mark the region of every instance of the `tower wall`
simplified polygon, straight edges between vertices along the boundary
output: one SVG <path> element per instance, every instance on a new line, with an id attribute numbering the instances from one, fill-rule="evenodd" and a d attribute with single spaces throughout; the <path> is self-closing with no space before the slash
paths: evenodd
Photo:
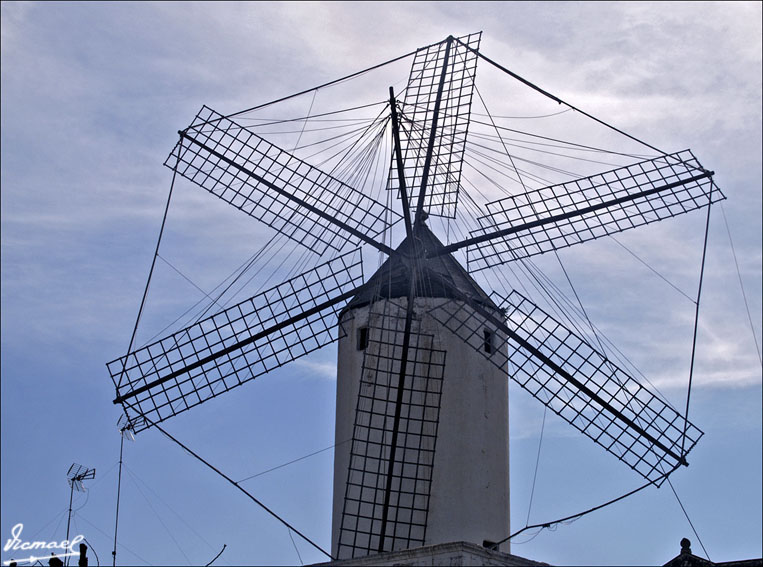
<path id="1" fill-rule="evenodd" d="M 433 335 L 433 348 L 446 351 L 440 402 L 439 424 L 433 463 L 425 545 L 464 541 L 481 545 L 484 540 L 499 541 L 509 535 L 508 382 L 506 369 L 497 368 L 472 346 L 440 324 L 427 313 L 434 307 L 448 303 L 462 304 L 451 299 L 416 298 L 414 311 L 419 333 Z M 343 314 L 341 322 L 345 335 L 339 340 L 338 353 L 337 397 L 332 530 L 332 554 L 339 559 L 338 546 L 350 457 L 357 402 L 363 363 L 364 351 L 357 348 L 360 329 L 369 326 L 369 314 L 384 312 L 384 305 L 388 300 L 381 301 L 349 310 Z M 405 306 L 406 298 L 394 299 L 396 304 Z M 509 547 L 507 542 L 499 549 L 508 553 Z M 506 349 L 506 344 L 495 347 Z"/>

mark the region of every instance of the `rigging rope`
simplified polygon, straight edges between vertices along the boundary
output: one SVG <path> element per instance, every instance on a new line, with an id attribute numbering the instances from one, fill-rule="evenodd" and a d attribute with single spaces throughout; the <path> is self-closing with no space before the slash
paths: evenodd
<path id="1" fill-rule="evenodd" d="M 219 289 L 225 282 L 236 274 L 240 270 L 247 271 L 258 255 L 262 253 L 264 249 L 271 245 L 281 235 L 277 235 L 273 240 L 269 241 L 257 252 L 251 257 L 243 263 L 217 285 L 212 291 L 213 292 Z M 174 320 L 147 340 L 142 346 L 149 344 L 166 331 L 171 328 L 179 321 L 189 313 L 199 306 L 203 302 L 205 298 L 201 298 L 194 304 L 185 311 Z M 213 304 L 217 302 L 226 292 L 241 276 L 239 273 L 227 288 L 213 300 Z M 188 326 L 195 317 L 191 317 L 184 326 Z M 197 321 L 200 319 L 203 314 L 199 314 Z"/>
<path id="2" fill-rule="evenodd" d="M 491 545 L 489 549 L 497 550 L 499 546 L 526 531 L 530 529 L 541 528 L 550 529 L 552 526 L 572 520 L 576 520 L 586 515 L 622 500 L 639 492 L 650 486 L 668 478 L 680 465 L 679 463 L 666 473 L 625 494 L 577 514 L 572 515 L 556 520 L 550 522 L 540 523 L 525 527 L 510 535 L 502 540 Z"/>
<path id="3" fill-rule="evenodd" d="M 753 338 L 761 365 L 763 366 L 763 359 L 761 359 L 761 352 L 751 315 L 738 263 L 737 258 L 725 212 L 723 205 L 721 203 L 721 210 L 725 225 L 732 253 L 743 298 Z"/>
<path id="4" fill-rule="evenodd" d="M 542 422 L 538 445 L 538 447 L 531 491 L 526 520 L 526 526 L 529 525 L 529 520 L 535 489 L 541 451 L 547 412 L 547 406 L 544 407 Z"/>
<path id="5" fill-rule="evenodd" d="M 313 96 L 310 103 L 306 117 L 304 117 L 301 130 L 292 150 L 292 153 L 298 148 L 309 119 L 310 120 L 312 111 L 317 95 L 319 89 L 315 89 L 313 92 Z"/>
<path id="6" fill-rule="evenodd" d="M 262 121 L 262 123 L 250 126 L 247 128 L 257 128 L 265 126 L 274 125 L 307 120 L 311 120 L 314 122 L 353 122 L 364 121 L 365 119 L 350 118 L 344 119 L 320 120 L 318 118 L 362 109 L 380 105 L 387 105 L 385 100 L 376 102 L 338 110 L 324 112 L 313 115 L 308 114 L 307 116 L 287 119 L 256 118 L 252 117 L 240 117 L 240 119 L 256 121 Z M 322 87 L 317 87 L 312 89 L 316 94 Z M 345 127 L 343 126 L 338 126 L 334 128 Z"/>
<path id="7" fill-rule="evenodd" d="M 227 547 L 227 544 L 223 544 L 223 548 L 220 551 L 211 561 L 207 563 L 205 567 L 208 567 L 217 560 Z"/>
<path id="8" fill-rule="evenodd" d="M 140 494 L 146 502 L 177 548 L 184 557 L 188 565 L 193 565 L 190 559 L 185 552 L 162 518 L 156 510 L 150 500 L 143 491 L 138 483 L 133 476 L 133 473 L 126 466 L 125 469 L 128 473 L 133 481 L 134 484 Z"/>
<path id="9" fill-rule="evenodd" d="M 299 565 L 304 565 L 301 555 L 293 538 L 291 529 L 287 529 L 288 533 L 293 546 L 297 554 L 299 561 Z"/>
<path id="10" fill-rule="evenodd" d="M 593 324 L 583 304 L 559 255 L 557 250 L 554 250 L 554 254 L 560 266 L 570 288 L 571 289 L 580 309 L 584 316 L 601 351 L 601 355 L 603 356 L 611 370 L 613 370 L 613 378 L 617 379 L 608 357 L 607 353 L 596 331 L 596 328 Z M 619 381 L 617 382 L 621 385 Z"/>
<path id="11" fill-rule="evenodd" d="M 217 303 L 212 297 L 199 286 L 194 282 L 179 269 L 175 266 L 168 260 L 159 254 L 157 252 L 157 256 L 172 269 L 177 273 L 184 279 L 200 292 L 208 299 L 214 303 Z"/>
<path id="12" fill-rule="evenodd" d="M 110 537 L 110 535 L 103 531 L 100 527 L 86 519 L 85 517 L 80 514 L 79 518 L 89 525 L 94 529 L 106 537 Z M 153 565 L 146 560 L 129 548 L 123 544 L 119 544 L 119 546 L 129 553 L 134 556 L 147 565 Z"/>
<path id="13" fill-rule="evenodd" d="M 124 361 L 123 367 L 118 382 L 120 385 L 126 369 L 128 356 L 132 349 L 144 306 L 148 293 L 160 246 L 167 218 L 177 173 L 177 169 L 180 162 L 180 157 L 182 153 L 182 148 L 183 138 L 180 136 L 177 161 L 173 169 L 172 179 L 159 233 L 155 250 L 146 284 L 136 320 L 132 333 L 130 341 Z"/>
<path id="14" fill-rule="evenodd" d="M 419 50 L 426 49 L 432 46 L 426 46 L 410 52 L 406 54 L 343 77 L 332 81 L 327 82 L 315 87 L 265 103 L 243 110 L 233 113 L 224 117 L 229 119 L 236 116 L 264 108 L 268 106 L 294 98 L 313 91 L 340 83 L 364 74 L 390 64 L 404 59 L 416 54 Z"/>
<path id="15" fill-rule="evenodd" d="M 569 141 L 537 134 L 503 126 L 498 126 L 498 130 L 503 130 L 530 137 L 559 143 L 569 147 L 575 147 L 581 150 L 584 150 L 632 158 L 643 159 L 649 158 L 650 156 L 641 154 L 627 153 L 614 151 Z M 490 124 L 472 119 L 472 123 L 480 124 L 489 126 Z M 541 145 L 537 142 L 525 141 L 525 143 Z"/>
<path id="16" fill-rule="evenodd" d="M 667 478 L 668 483 L 680 506 L 693 532 L 700 544 L 702 548 L 705 553 L 706 558 L 710 561 L 709 555 L 689 516 L 669 478 Z"/>
<path id="17" fill-rule="evenodd" d="M 179 446 L 188 453 L 204 464 L 242 492 L 264 510 L 315 548 L 332 560 L 336 559 L 331 554 L 327 552 L 279 516 L 250 493 L 239 484 L 200 456 L 167 432 L 162 427 L 155 423 L 151 424 L 168 438 Z"/>
<path id="18" fill-rule="evenodd" d="M 566 113 L 572 110 L 568 108 L 562 111 L 557 112 L 548 114 L 531 116 L 495 116 L 495 118 L 508 119 L 535 119 L 551 117 Z M 483 114 L 477 113 L 473 113 L 473 115 L 486 116 Z"/>
<path id="19" fill-rule="evenodd" d="M 176 510 L 168 503 L 144 480 L 133 470 L 125 464 L 125 468 L 133 479 L 133 481 L 140 483 L 146 491 L 151 494 L 153 498 L 163 505 L 190 531 L 194 534 L 196 538 L 208 546 L 212 551 L 216 548 L 185 519 L 183 515 Z"/>
<path id="20" fill-rule="evenodd" d="M 353 439 L 348 439 L 324 448 L 287 462 L 244 478 L 238 481 L 240 483 L 260 476 L 298 462 L 310 457 L 347 443 Z"/>
<path id="21" fill-rule="evenodd" d="M 706 257 L 710 220 L 710 216 L 712 208 L 712 194 L 714 185 L 711 181 L 708 199 L 708 209 L 707 213 L 702 257 L 696 303 L 695 316 L 689 376 L 686 404 L 684 419 L 684 426 L 681 445 L 681 455 L 684 456 L 684 452 L 687 428 L 688 428 L 688 416 L 690 399 L 695 359 L 701 294 Z"/>
<path id="22" fill-rule="evenodd" d="M 608 235 L 611 239 L 624 249 L 632 256 L 651 271 L 679 293 L 685 297 L 694 304 L 696 304 L 695 300 L 689 296 L 654 268 L 614 237 L 614 235 Z"/>
<path id="23" fill-rule="evenodd" d="M 614 131 L 663 155 L 667 155 L 667 153 L 627 133 L 580 109 L 553 95 L 494 61 L 483 54 L 478 50 L 464 43 L 457 39 L 461 44 L 481 58 L 500 70 L 533 89 L 554 101 L 582 114 L 600 124 Z"/>

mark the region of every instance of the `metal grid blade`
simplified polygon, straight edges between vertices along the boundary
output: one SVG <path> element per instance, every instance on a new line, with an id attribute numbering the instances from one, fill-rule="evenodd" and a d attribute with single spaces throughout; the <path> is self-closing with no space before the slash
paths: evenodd
<path id="1" fill-rule="evenodd" d="M 506 326 L 501 334 L 509 339 L 508 359 L 510 376 L 537 399 L 592 440 L 650 481 L 662 482 L 661 477 L 680 463 L 704 434 L 675 410 L 653 394 L 587 343 L 514 290 L 509 296 L 498 303 L 506 312 Z M 506 356 L 496 350 L 491 354 L 484 350 L 483 328 L 496 326 L 493 321 L 462 304 L 433 310 L 432 315 L 444 325 L 465 340 L 499 367 L 505 367 Z"/>
<path id="2" fill-rule="evenodd" d="M 180 331 L 107 364 L 108 369 L 117 389 L 117 400 L 121 401 L 128 418 L 138 432 L 339 339 L 336 323 L 338 313 L 357 287 L 362 281 L 362 258 L 359 250 L 354 250 Z"/>
<path id="3" fill-rule="evenodd" d="M 424 211 L 431 215 L 455 218 L 458 200 L 463 157 L 467 137 L 478 55 L 459 42 L 478 50 L 482 32 L 462 37 L 451 44 L 434 142 L 434 148 L 427 184 Z M 434 118 L 434 111 L 446 49 L 446 41 L 416 52 L 404 98 L 402 110 L 403 120 L 401 127 L 401 147 L 404 163 L 405 177 L 410 201 L 409 206 L 415 206 L 421 186 L 424 169 Z M 393 160 L 387 189 L 394 190 L 398 188 L 397 168 Z"/>
<path id="4" fill-rule="evenodd" d="M 386 302 L 388 311 L 380 317 L 372 315 L 369 330 L 369 340 L 363 361 L 338 549 L 338 558 L 362 557 L 379 551 L 383 512 L 387 489 L 389 464 L 404 332 L 405 309 Z M 434 349 L 431 335 L 422 334 L 413 328 L 405 379 L 399 425 L 389 498 L 389 506 L 383 548 L 387 551 L 421 546 L 425 542 L 431 483 L 446 351 Z"/>
<path id="5" fill-rule="evenodd" d="M 340 251 L 348 240 L 358 244 L 358 238 L 327 218 L 308 208 L 313 207 L 350 228 L 374 239 L 402 217 L 382 204 L 278 147 L 204 105 L 165 162 L 166 166 L 173 169 L 177 166 L 177 172 L 218 197 L 320 255 L 330 248 Z M 286 193 L 309 205 L 304 206 L 289 198 Z"/>
<path id="6" fill-rule="evenodd" d="M 514 260 L 570 246 L 685 213 L 708 205 L 711 199 L 713 203 L 726 198 L 713 183 L 710 171 L 706 173 L 689 149 L 600 174 L 502 199 L 487 204 L 488 214 L 478 218 L 481 228 L 471 233 L 473 238 L 512 228 L 516 230 L 467 248 L 467 263 L 470 273 Z"/>

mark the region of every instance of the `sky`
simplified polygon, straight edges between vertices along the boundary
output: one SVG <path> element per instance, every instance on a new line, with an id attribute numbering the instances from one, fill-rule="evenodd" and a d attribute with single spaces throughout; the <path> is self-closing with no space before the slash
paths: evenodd
<path id="1" fill-rule="evenodd" d="M 569 103 L 663 150 L 692 149 L 728 198 L 711 213 L 689 416 L 705 435 L 669 484 L 646 490 L 574 522 L 526 532 L 512 541 L 512 553 L 552 564 L 662 564 L 679 553 L 681 537 L 690 538 L 693 552 L 717 562 L 761 557 L 761 285 L 761 3 L 559 3 L 529 2 L 369 3 L 110 3 L 2 2 L 1 242 L 2 280 L 0 541 L 22 522 L 24 540 L 60 541 L 65 538 L 70 496 L 65 474 L 73 462 L 97 469 L 85 492 L 74 494 L 71 534 L 83 534 L 92 547 L 91 565 L 110 563 L 114 537 L 120 443 L 113 385 L 104 364 L 126 353 L 146 282 L 171 181 L 171 171 L 161 164 L 202 104 L 228 114 L 325 83 L 454 35 L 482 31 L 482 53 Z M 336 350 L 328 347 L 166 422 L 166 430 L 235 480 L 321 547 L 330 547 Z M 215 564 L 305 565 L 327 559 L 158 431 L 148 430 L 124 444 L 117 554 L 118 564 L 207 564 L 225 546 Z M 697 289 L 706 216 L 697 212 L 617 236 L 651 269 L 609 238 L 558 253 L 591 320 L 681 412 L 686 402 Z M 551 415 L 510 381 L 511 530 L 570 516 L 639 487 L 640 477 Z M 141 345 L 172 322 L 263 245 L 275 233 L 190 183 L 178 182 L 167 226 L 136 342 Z M 290 115 L 387 98 L 387 86 L 406 80 L 410 59 L 378 77 L 374 74 L 283 106 Z M 480 62 L 478 73 L 496 116 L 552 113 L 560 109 Z M 616 138 L 572 112 L 554 122 L 567 137 L 604 143 Z M 556 259 L 543 256 L 536 263 L 560 288 L 568 285 Z M 286 272 L 270 265 L 250 285 L 276 285 Z"/>

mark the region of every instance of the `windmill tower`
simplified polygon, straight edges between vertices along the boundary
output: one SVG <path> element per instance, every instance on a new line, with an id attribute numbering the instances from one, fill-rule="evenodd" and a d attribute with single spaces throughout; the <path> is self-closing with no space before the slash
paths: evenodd
<path id="1" fill-rule="evenodd" d="M 332 534 L 332 552 L 338 559 L 452 541 L 501 541 L 509 531 L 508 390 L 505 369 L 492 365 L 477 351 L 433 317 L 433 310 L 472 309 L 459 300 L 464 295 L 477 298 L 494 317 L 501 318 L 500 311 L 450 254 L 424 259 L 444 246 L 422 222 L 396 250 L 397 255 L 386 262 L 369 281 L 369 288 L 351 300 L 339 319 L 345 333 L 339 341 Z M 482 333 L 483 350 L 507 349 L 494 340 L 496 329 L 486 326 Z M 409 269 L 417 271 L 411 311 L 407 309 L 411 291 Z M 411 268 L 404 258 L 420 258 L 418 268 Z M 398 361 L 407 360 L 405 369 Z"/>
<path id="2" fill-rule="evenodd" d="M 471 274 L 709 206 L 723 197 L 708 172 L 689 151 L 661 155 L 597 174 L 533 190 L 488 203 L 468 237 L 442 243 L 427 224 L 428 217 L 456 217 L 478 60 L 482 59 L 546 96 L 556 98 L 481 55 L 479 33 L 446 40 L 417 50 L 402 99 L 390 89 L 388 122 L 394 140 L 387 186 L 399 198 L 401 213 L 263 138 L 237 121 L 204 106 L 164 163 L 175 172 L 301 245 L 327 262 L 149 345 L 134 350 L 107 365 L 132 430 L 140 432 L 335 341 L 339 341 L 332 544 L 333 558 L 355 557 L 449 541 L 505 541 L 509 534 L 507 378 L 513 379 L 541 403 L 656 486 L 681 465 L 703 433 L 580 336 L 516 291 L 503 295 L 482 290 Z M 364 278 L 361 248 L 347 251 L 350 246 L 371 247 L 388 257 L 372 277 Z M 384 235 L 399 221 L 406 235 L 395 248 L 385 243 Z M 452 254 L 467 251 L 466 268 Z"/>

